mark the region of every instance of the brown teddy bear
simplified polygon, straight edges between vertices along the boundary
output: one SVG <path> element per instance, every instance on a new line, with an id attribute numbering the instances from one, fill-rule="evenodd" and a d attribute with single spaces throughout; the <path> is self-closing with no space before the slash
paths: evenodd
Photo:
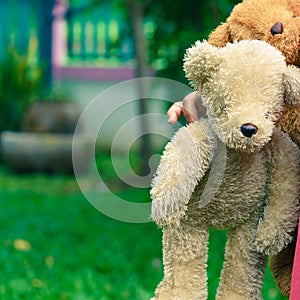
<path id="1" fill-rule="evenodd" d="M 217 300 L 262 300 L 261 291 L 267 255 L 279 253 L 290 242 L 298 217 L 300 180 L 300 150 L 291 140 L 287 134 L 276 128 L 276 122 L 280 117 L 285 103 L 292 105 L 299 104 L 300 72 L 295 66 L 287 66 L 283 55 L 275 48 L 263 41 L 252 40 L 233 43 L 221 48 L 215 47 L 206 42 L 198 42 L 188 50 L 185 58 L 184 69 L 193 86 L 202 93 L 204 105 L 207 111 L 207 117 L 180 129 L 166 147 L 153 182 L 151 191 L 152 201 L 152 217 L 163 229 L 164 278 L 156 290 L 156 299 L 161 300 L 196 300 L 207 299 L 207 278 L 206 269 L 209 228 L 228 229 L 228 238 L 226 246 L 225 261 L 217 294 Z"/>
<path id="2" fill-rule="evenodd" d="M 224 23 L 217 27 L 210 35 L 208 40 L 211 44 L 219 47 L 223 47 L 229 42 L 250 39 L 264 40 L 281 51 L 286 58 L 287 64 L 291 64 L 300 67 L 300 0 L 245 0 L 241 3 L 236 5 L 231 14 Z M 271 270 L 277 285 L 285 296 L 289 297 L 291 284 L 292 270 L 296 240 L 296 236 L 292 243 L 283 251 L 275 256 L 271 257 L 270 264 Z M 277 126 L 290 135 L 294 142 L 300 145 L 300 106 L 294 106 L 286 105 L 282 117 L 278 122 Z"/>

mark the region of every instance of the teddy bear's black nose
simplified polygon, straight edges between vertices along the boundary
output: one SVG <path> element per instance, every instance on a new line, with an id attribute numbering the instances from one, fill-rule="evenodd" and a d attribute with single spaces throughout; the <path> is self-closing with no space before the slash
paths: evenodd
<path id="1" fill-rule="evenodd" d="M 271 30 L 271 33 L 273 36 L 277 34 L 282 34 L 283 32 L 283 24 L 280 22 L 275 23 L 273 26 L 272 25 L 270 32 Z"/>
<path id="2" fill-rule="evenodd" d="M 240 129 L 241 129 L 242 134 L 246 137 L 250 138 L 251 137 L 255 134 L 256 134 L 258 129 L 254 124 L 248 123 L 246 123 L 242 125 Z"/>

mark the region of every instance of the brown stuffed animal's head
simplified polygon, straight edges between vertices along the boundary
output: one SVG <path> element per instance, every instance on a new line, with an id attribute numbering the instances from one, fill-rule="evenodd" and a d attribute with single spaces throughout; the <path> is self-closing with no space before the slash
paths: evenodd
<path id="1" fill-rule="evenodd" d="M 266 42 L 254 40 L 249 41 L 245 40 L 240 42 L 230 43 L 221 48 L 214 47 L 207 42 L 198 42 L 188 50 L 185 57 L 184 68 L 187 77 L 195 88 L 201 91 L 203 102 L 206 108 L 209 121 L 217 136 L 230 148 L 247 152 L 252 152 L 264 146 L 271 138 L 276 123 L 282 113 L 284 102 L 295 105 L 299 102 L 300 80 L 300 72 L 296 66 L 287 66 L 283 54 Z"/>
<path id="2" fill-rule="evenodd" d="M 213 31 L 209 37 L 208 42 L 214 46 L 223 47 L 229 42 L 244 40 L 261 40 L 266 42 L 273 46 L 282 52 L 286 59 L 286 63 L 300 66 L 300 0 L 245 0 L 241 3 L 236 5 L 227 20 Z"/>

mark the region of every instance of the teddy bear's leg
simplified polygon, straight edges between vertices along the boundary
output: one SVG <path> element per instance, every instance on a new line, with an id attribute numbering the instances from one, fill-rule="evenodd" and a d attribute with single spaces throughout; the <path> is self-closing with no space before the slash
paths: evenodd
<path id="1" fill-rule="evenodd" d="M 155 291 L 156 298 L 152 299 L 163 300 L 196 300 L 207 299 L 207 279 L 206 270 L 208 243 L 208 229 L 204 227 L 194 227 L 187 225 L 180 225 L 179 227 L 173 228 L 165 228 L 163 231 L 163 252 L 164 274 L 164 278 Z"/>
<path id="2" fill-rule="evenodd" d="M 263 281 L 265 265 L 266 265 L 266 256 L 258 252 L 255 247 L 255 225 L 247 224 L 228 231 L 228 240 L 226 246 L 225 261 L 221 276 L 221 280 L 216 299 L 221 300 L 262 300 L 261 290 Z"/>

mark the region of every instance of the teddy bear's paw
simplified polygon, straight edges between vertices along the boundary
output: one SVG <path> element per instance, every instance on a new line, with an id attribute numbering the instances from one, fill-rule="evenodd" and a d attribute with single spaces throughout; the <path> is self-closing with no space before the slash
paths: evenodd
<path id="1" fill-rule="evenodd" d="M 186 295 L 175 295 L 172 293 L 173 294 L 169 294 L 157 295 L 157 296 L 150 299 L 151 300 L 187 300 Z M 196 298 L 194 299 L 196 300 Z"/>
<path id="2" fill-rule="evenodd" d="M 151 298 L 150 300 L 202 300 L 206 300 L 207 298 L 207 292 L 205 288 L 201 291 L 202 290 L 196 290 L 192 288 L 190 290 L 187 286 L 174 287 L 173 285 L 170 291 L 170 287 L 165 287 L 165 288 L 160 285 L 156 291 L 155 294 L 156 297 Z"/>
<path id="3" fill-rule="evenodd" d="M 278 253 L 291 241 L 292 237 L 289 235 L 285 233 L 280 233 L 282 234 L 277 233 L 279 234 L 271 235 L 273 234 L 265 235 L 259 235 L 256 240 L 256 248 L 258 251 L 267 255 L 271 255 L 270 254 L 274 255 Z"/>
<path id="4" fill-rule="evenodd" d="M 216 298 L 218 300 L 250 300 L 245 296 L 234 292 L 229 291 L 225 292 L 225 293 L 221 295 Z"/>

